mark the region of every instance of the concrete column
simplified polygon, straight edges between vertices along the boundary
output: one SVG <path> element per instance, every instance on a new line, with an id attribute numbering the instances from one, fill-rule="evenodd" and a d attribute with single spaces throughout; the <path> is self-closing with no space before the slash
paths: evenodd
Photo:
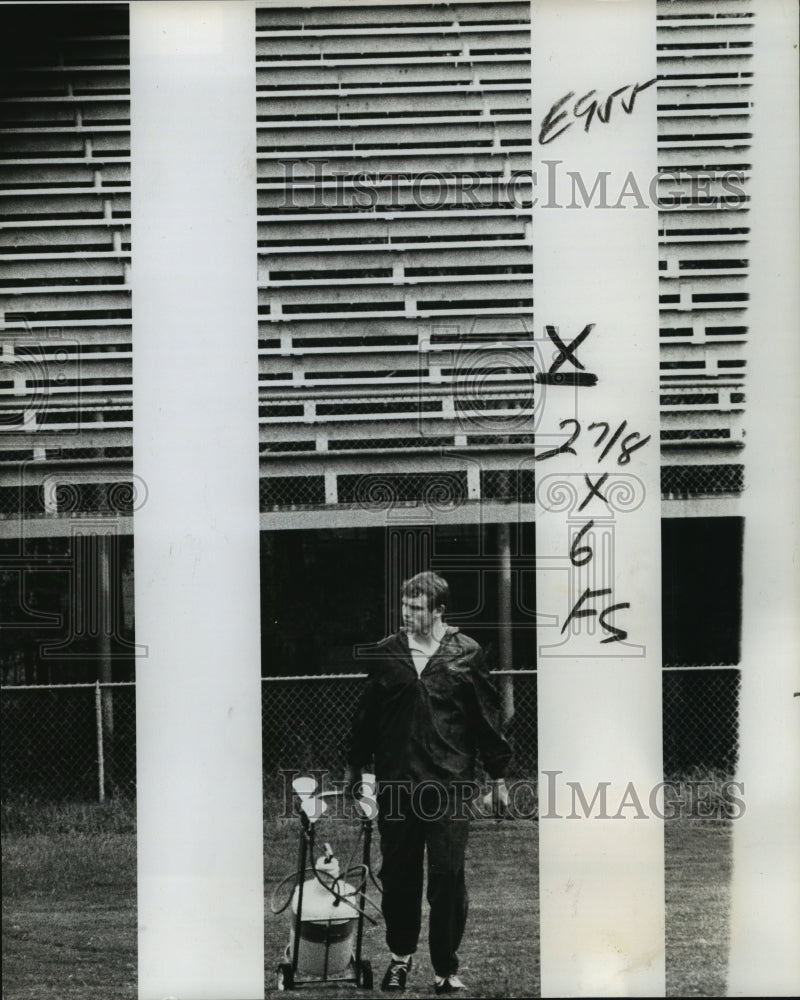
<path id="1" fill-rule="evenodd" d="M 656 90 L 654 84 L 634 96 L 633 88 L 656 78 L 656 0 L 625 4 L 534 0 L 532 15 L 533 133 L 538 204 L 534 211 L 535 330 L 543 366 L 537 377 L 542 416 L 536 431 L 536 504 L 537 612 L 556 615 L 556 623 L 538 628 L 538 718 L 540 793 L 541 996 L 662 996 L 665 989 L 663 823 L 649 796 L 663 779 L 661 709 L 659 410 L 657 208 L 647 192 L 656 171 Z M 603 122 L 596 113 L 587 131 L 585 116 L 593 99 L 602 102 Z M 578 194 L 577 177 L 594 196 L 588 207 Z"/>
<path id="2" fill-rule="evenodd" d="M 138 988 L 140 999 L 255 1000 L 264 996 L 264 928 L 261 736 L 258 469 L 256 168 L 254 10 L 248 2 L 189 3 L 131 3 L 132 197 L 134 462 L 150 493 L 135 519 L 137 636 L 149 651 L 137 666 Z"/>

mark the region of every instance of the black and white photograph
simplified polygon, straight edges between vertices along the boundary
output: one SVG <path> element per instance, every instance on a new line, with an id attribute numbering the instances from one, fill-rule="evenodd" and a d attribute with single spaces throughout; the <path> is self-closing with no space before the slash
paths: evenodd
<path id="1" fill-rule="evenodd" d="M 799 988 L 800 864 L 796 850 L 800 732 L 797 419 L 798 240 L 797 6 L 784 0 L 392 0 L 159 3 L 1 3 L 0 175 L 0 578 L 4 1000 L 126 997 L 153 1000 L 245 1000 L 295 991 L 316 997 L 386 993 L 420 996 L 789 996 Z"/>
<path id="2" fill-rule="evenodd" d="M 132 469 L 129 29 L 127 5 L 2 5 L 0 16 L 2 135 L 0 361 L 0 574 L 2 698 L 3 996 L 136 996 L 136 745 L 135 664 L 142 651 L 135 640 L 133 512 L 145 498 Z"/>

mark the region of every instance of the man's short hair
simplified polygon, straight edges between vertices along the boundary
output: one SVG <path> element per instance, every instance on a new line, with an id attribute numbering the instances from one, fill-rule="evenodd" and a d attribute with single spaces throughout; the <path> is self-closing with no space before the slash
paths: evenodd
<path id="1" fill-rule="evenodd" d="M 428 610 L 446 606 L 449 602 L 449 586 L 445 579 L 431 571 L 424 571 L 403 582 L 401 593 L 402 597 L 414 598 L 423 595 L 427 600 Z"/>

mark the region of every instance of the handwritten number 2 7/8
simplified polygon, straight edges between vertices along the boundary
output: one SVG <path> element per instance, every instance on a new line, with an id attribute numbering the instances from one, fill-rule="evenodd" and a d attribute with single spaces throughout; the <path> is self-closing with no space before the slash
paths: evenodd
<path id="1" fill-rule="evenodd" d="M 620 453 L 617 458 L 617 464 L 626 465 L 630 462 L 632 454 L 650 441 L 651 435 L 642 438 L 639 432 L 635 431 L 623 436 L 628 423 L 624 420 L 613 432 L 607 442 L 605 441 L 611 430 L 611 425 L 604 421 L 590 423 L 588 431 L 603 428 L 593 444 L 596 449 L 606 442 L 598 460 L 604 460 L 614 446 L 619 443 Z M 560 454 L 576 454 L 574 445 L 582 430 L 580 422 L 572 417 L 559 422 L 559 429 L 564 430 L 571 424 L 572 430 L 567 440 L 561 445 L 534 456 L 534 461 L 542 461 Z"/>

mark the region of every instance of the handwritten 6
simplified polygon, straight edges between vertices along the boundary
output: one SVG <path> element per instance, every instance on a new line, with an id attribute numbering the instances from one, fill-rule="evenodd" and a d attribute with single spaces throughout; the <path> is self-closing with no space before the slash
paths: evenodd
<path id="1" fill-rule="evenodd" d="M 544 145 L 556 139 L 574 124 L 576 120 L 584 118 L 584 131 L 588 132 L 595 115 L 604 124 L 609 122 L 614 101 L 619 97 L 619 103 L 626 114 L 632 114 L 637 95 L 654 84 L 658 78 L 654 78 L 644 83 L 626 84 L 611 93 L 603 100 L 596 97 L 597 91 L 592 90 L 578 98 L 570 108 L 563 109 L 575 96 L 575 91 L 569 92 L 554 103 L 542 121 L 538 139 L 539 145 Z"/>

